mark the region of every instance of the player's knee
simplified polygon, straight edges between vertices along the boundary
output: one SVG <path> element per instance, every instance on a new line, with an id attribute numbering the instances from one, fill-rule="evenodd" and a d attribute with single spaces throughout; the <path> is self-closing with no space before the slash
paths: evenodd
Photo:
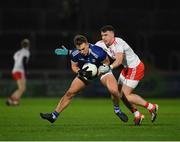
<path id="1" fill-rule="evenodd" d="M 19 91 L 23 93 L 26 91 L 26 87 L 24 86 L 22 87 L 21 88 L 20 86 Z"/>
<path id="2" fill-rule="evenodd" d="M 127 99 L 130 103 L 133 103 L 134 99 L 131 97 L 133 96 L 127 93 L 126 96 L 123 92 L 123 96 L 121 97 L 122 101 L 123 99 Z"/>
<path id="3" fill-rule="evenodd" d="M 132 94 L 129 92 L 123 92 L 123 94 L 127 97 L 128 97 Z"/>
<path id="4" fill-rule="evenodd" d="M 65 96 L 69 99 L 72 99 L 75 94 L 73 93 L 75 92 L 73 92 L 69 90 L 68 90 L 65 95 L 67 95 Z"/>

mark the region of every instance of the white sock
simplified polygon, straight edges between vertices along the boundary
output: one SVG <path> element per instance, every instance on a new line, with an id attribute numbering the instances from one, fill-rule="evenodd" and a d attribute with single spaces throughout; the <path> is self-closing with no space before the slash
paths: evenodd
<path id="1" fill-rule="evenodd" d="M 148 107 L 146 108 L 149 110 L 151 110 L 153 108 L 153 104 L 149 103 Z"/>
<path id="2" fill-rule="evenodd" d="M 135 111 L 134 114 L 135 117 L 139 117 L 140 116 L 140 112 L 139 111 Z"/>

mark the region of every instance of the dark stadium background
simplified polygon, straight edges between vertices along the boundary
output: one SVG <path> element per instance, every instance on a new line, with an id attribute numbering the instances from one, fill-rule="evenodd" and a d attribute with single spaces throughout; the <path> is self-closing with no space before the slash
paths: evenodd
<path id="1" fill-rule="evenodd" d="M 53 50 L 63 44 L 69 48 L 73 48 L 73 36 L 77 34 L 82 34 L 86 35 L 91 43 L 94 43 L 100 39 L 100 27 L 107 24 L 111 24 L 115 27 L 117 35 L 123 38 L 133 49 L 145 63 L 146 67 L 146 73 L 144 79 L 137 89 L 137 92 L 146 97 L 179 97 L 180 91 L 180 36 L 180 4 L 179 0 L 173 0 L 169 1 L 165 0 L 1 0 L 0 3 L 0 95 L 7 97 L 15 87 L 15 83 L 11 77 L 11 71 L 13 64 L 12 54 L 20 48 L 20 41 L 24 38 L 29 38 L 31 41 L 31 57 L 28 68 L 28 89 L 24 97 L 33 96 L 61 96 L 69 86 L 71 81 L 75 75 L 71 72 L 69 58 L 62 56 L 56 56 Z M 107 92 L 102 85 L 100 85 L 99 81 L 96 81 L 84 91 L 82 96 L 85 97 L 97 96 L 95 97 L 109 96 Z M 119 71 L 118 69 L 113 72 L 117 75 Z"/>

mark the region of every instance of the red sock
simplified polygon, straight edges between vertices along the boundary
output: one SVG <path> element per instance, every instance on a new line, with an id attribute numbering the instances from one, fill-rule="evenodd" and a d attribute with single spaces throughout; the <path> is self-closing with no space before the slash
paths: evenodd
<path id="1" fill-rule="evenodd" d="M 146 102 L 144 106 L 146 108 L 148 108 L 149 104 L 149 102 Z"/>
<path id="2" fill-rule="evenodd" d="M 132 108 L 131 111 L 133 113 L 137 111 L 137 109 L 136 108 Z"/>

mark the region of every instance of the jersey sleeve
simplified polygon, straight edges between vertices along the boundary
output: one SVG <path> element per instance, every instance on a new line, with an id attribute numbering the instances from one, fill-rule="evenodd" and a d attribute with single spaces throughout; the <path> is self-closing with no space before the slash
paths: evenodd
<path id="1" fill-rule="evenodd" d="M 78 62 L 78 56 L 77 58 L 79 51 L 74 49 L 75 50 L 72 50 L 71 54 L 70 52 L 70 57 L 71 61 L 76 62 Z"/>
<path id="2" fill-rule="evenodd" d="M 99 54 L 100 52 L 99 61 L 101 62 L 105 60 L 107 56 L 107 52 L 105 52 L 102 48 L 97 46 L 98 50 Z"/>

